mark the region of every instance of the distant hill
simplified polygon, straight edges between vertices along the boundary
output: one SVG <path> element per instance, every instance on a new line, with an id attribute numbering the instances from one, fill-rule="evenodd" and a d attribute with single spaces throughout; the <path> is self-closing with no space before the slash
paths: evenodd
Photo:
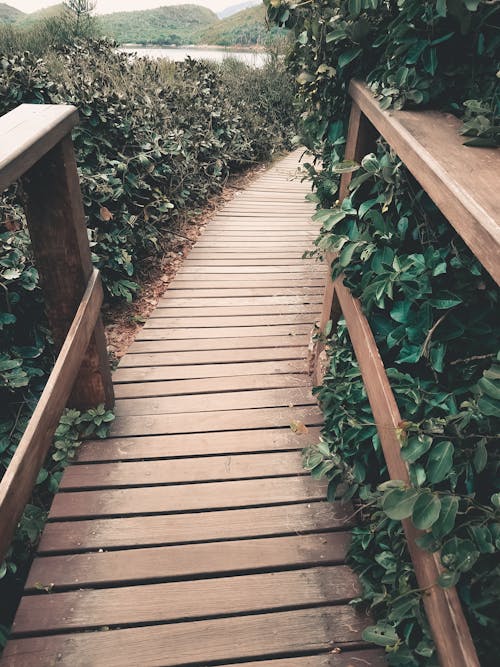
<path id="1" fill-rule="evenodd" d="M 120 43 L 149 44 L 186 44 L 193 43 L 196 35 L 218 21 L 216 14 L 207 8 L 196 5 L 182 5 L 168 6 L 155 9 L 126 12 L 120 12 L 104 15 L 98 17 L 102 32 Z"/>
<path id="2" fill-rule="evenodd" d="M 16 22 L 26 15 L 22 11 L 15 8 L 5 3 L 0 3 L 0 22 L 7 23 L 11 24 Z"/>
<path id="3" fill-rule="evenodd" d="M 221 21 L 219 21 L 200 33 L 198 37 L 198 43 L 219 45 L 223 46 L 238 45 L 247 46 L 266 43 L 272 37 L 287 32 L 279 28 L 273 27 L 270 31 L 266 24 L 265 17 L 265 8 L 263 4 L 259 3 L 259 5 L 244 10 L 230 16 Z"/>
<path id="4" fill-rule="evenodd" d="M 262 0 L 247 0 L 231 6 L 219 12 L 217 12 L 217 16 L 221 19 L 227 18 L 230 16 L 250 7 L 252 7 L 262 3 Z"/>
<path id="5" fill-rule="evenodd" d="M 268 43 L 273 36 L 285 34 L 284 30 L 274 27 L 270 31 L 265 22 L 265 8 L 261 0 L 246 0 L 224 10 L 222 19 L 209 9 L 195 4 L 186 4 L 162 7 L 149 10 L 126 11 L 97 16 L 96 21 L 100 33 L 122 44 L 174 44 L 178 45 L 197 44 L 228 46 L 249 46 Z M 0 23 L 7 23 L 22 27 L 30 27 L 40 21 L 60 15 L 66 11 L 62 3 L 27 14 L 16 9 L 5 3 L 0 3 Z"/>
<path id="6" fill-rule="evenodd" d="M 22 27 L 29 27 L 40 21 L 62 15 L 67 11 L 63 4 L 59 4 L 50 6 L 28 14 L 24 14 L 18 19 L 17 24 Z"/>

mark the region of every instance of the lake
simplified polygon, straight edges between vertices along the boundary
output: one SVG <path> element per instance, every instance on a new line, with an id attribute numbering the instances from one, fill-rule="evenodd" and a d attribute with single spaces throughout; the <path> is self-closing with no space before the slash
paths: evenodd
<path id="1" fill-rule="evenodd" d="M 234 51 L 229 49 L 180 47 L 179 48 L 167 47 L 123 47 L 118 50 L 126 53 L 135 54 L 143 57 L 158 58 L 167 58 L 171 60 L 179 62 L 184 60 L 188 57 L 195 59 L 205 59 L 220 62 L 229 57 L 235 58 L 242 61 L 251 66 L 258 67 L 262 67 L 268 57 L 265 53 L 250 51 Z"/>

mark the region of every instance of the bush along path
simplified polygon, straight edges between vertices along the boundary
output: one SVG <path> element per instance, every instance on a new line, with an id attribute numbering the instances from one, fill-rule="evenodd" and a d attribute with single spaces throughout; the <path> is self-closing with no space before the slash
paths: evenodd
<path id="1" fill-rule="evenodd" d="M 422 606 L 423 591 L 418 590 L 399 521 L 407 516 L 424 532 L 420 546 L 431 551 L 440 549 L 443 573 L 438 584 L 457 587 L 483 666 L 494 665 L 500 648 L 497 626 L 500 585 L 500 485 L 499 481 L 500 375 L 499 291 L 493 281 L 396 157 L 383 142 L 358 165 L 342 161 L 349 110 L 347 88 L 351 77 L 367 81 L 384 108 L 430 106 L 464 116 L 464 141 L 475 147 L 498 144 L 498 3 L 475 1 L 386 2 L 379 0 L 317 1 L 295 5 L 277 0 L 266 1 L 269 18 L 293 30 L 296 41 L 288 64 L 298 83 L 302 116 L 301 138 L 316 159 L 307 167 L 315 188 L 322 233 L 317 242 L 317 255 L 329 250 L 338 254 L 332 268 L 335 277 L 344 271 L 346 284 L 361 301 L 374 333 L 404 421 L 400 426 L 402 453 L 409 466 L 413 491 L 397 483 L 387 483 L 387 473 L 361 376 L 344 326 L 329 340 L 329 368 L 318 394 L 326 417 L 321 442 L 305 451 L 305 463 L 315 477 L 327 477 L 332 499 L 340 482 L 346 482 L 344 496 L 359 505 L 360 525 L 355 529 L 350 558 L 364 585 L 359 602 L 370 607 L 378 622 L 364 636 L 386 647 L 389 665 L 427 666 L 438 664 Z M 354 171 L 349 195 L 343 202 L 337 201 L 339 173 Z"/>
<path id="2" fill-rule="evenodd" d="M 290 139 L 294 135 L 293 80 L 276 61 L 257 71 L 233 60 L 220 65 L 191 61 L 175 63 L 134 59 L 116 52 L 111 44 L 100 40 L 48 49 L 38 56 L 0 48 L 0 116 L 22 103 L 74 104 L 80 111 L 80 124 L 73 135 L 93 256 L 103 278 L 108 309 L 133 299 L 138 290 L 137 277 L 145 266 L 157 264 L 169 248 L 178 224 L 201 212 L 209 199 L 221 191 L 229 176 L 270 159 L 290 147 Z M 19 185 L 0 196 L 0 476 L 5 471 L 54 362 L 54 354 L 45 320 L 22 210 L 22 190 Z M 36 541 L 51 494 L 56 490 L 63 460 L 69 457 L 75 447 L 56 446 L 41 477 L 10 558 L 0 569 L 2 590 L 8 597 L 22 579 L 21 569 Z M 75 423 L 72 429 L 75 439 L 81 435 L 80 418 L 83 424 L 90 416 L 69 414 Z"/>

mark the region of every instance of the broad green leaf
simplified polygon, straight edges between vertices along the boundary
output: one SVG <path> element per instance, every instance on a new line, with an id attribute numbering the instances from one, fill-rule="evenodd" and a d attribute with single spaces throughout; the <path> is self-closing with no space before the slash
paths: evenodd
<path id="1" fill-rule="evenodd" d="M 437 520 L 432 527 L 432 534 L 437 537 L 441 538 L 450 533 L 454 526 L 459 505 L 459 499 L 455 496 L 448 495 L 441 498 L 441 506 L 439 516 Z"/>
<path id="2" fill-rule="evenodd" d="M 382 508 L 389 518 L 397 520 L 405 519 L 411 515 L 416 501 L 421 491 L 412 488 L 404 489 L 396 489 L 391 490 L 385 494 L 382 500 Z"/>
<path id="3" fill-rule="evenodd" d="M 433 446 L 428 457 L 427 468 L 427 478 L 430 483 L 438 483 L 445 479 L 451 470 L 453 465 L 453 461 L 454 449 L 453 444 L 449 441 L 441 441 Z"/>
<path id="4" fill-rule="evenodd" d="M 410 436 L 402 448 L 402 456 L 408 463 L 413 463 L 419 459 L 422 455 L 428 451 L 431 446 L 433 441 L 432 437 L 424 434 L 420 434 L 417 436 Z"/>
<path id="5" fill-rule="evenodd" d="M 341 53 L 338 59 L 338 67 L 342 68 L 357 58 L 363 52 L 362 48 L 351 48 Z"/>
<path id="6" fill-rule="evenodd" d="M 438 496 L 428 491 L 424 491 L 419 496 L 414 505 L 412 515 L 412 520 L 414 524 L 418 529 L 427 530 L 435 523 L 439 515 L 441 507 L 441 502 Z"/>

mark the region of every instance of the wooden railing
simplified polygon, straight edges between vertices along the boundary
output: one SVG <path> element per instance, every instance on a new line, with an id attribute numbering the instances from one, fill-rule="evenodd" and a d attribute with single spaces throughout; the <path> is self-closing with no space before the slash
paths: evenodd
<path id="1" fill-rule="evenodd" d="M 38 270 L 48 319 L 59 354 L 55 365 L 26 430 L 0 483 L 0 562 L 5 557 L 20 517 L 30 497 L 38 474 L 46 457 L 62 412 L 67 405 L 83 409 L 103 403 L 111 408 L 114 398 L 103 326 L 100 315 L 103 294 L 99 273 L 92 265 L 76 163 L 70 132 L 79 119 L 75 107 L 62 105 L 22 105 L 13 111 L 0 118 L 0 192 L 21 178 L 26 202 L 25 210 L 35 264 Z"/>
<path id="2" fill-rule="evenodd" d="M 384 112 L 364 84 L 352 82 L 350 88 L 352 106 L 345 155 L 345 159 L 359 161 L 374 149 L 376 139 L 380 134 L 393 149 L 493 278 L 500 284 L 500 227 L 497 221 L 500 213 L 500 192 L 496 181 L 500 168 L 500 157 L 494 149 L 472 149 L 463 146 L 459 134 L 459 121 L 452 116 L 435 112 Z M 361 372 L 381 443 L 390 478 L 410 484 L 408 468 L 401 455 L 401 447 L 397 432 L 402 419 L 371 329 L 359 302 L 343 283 L 342 275 L 333 282 L 329 268 L 319 330 L 324 333 L 328 321 L 336 323 L 343 314 Z M 421 534 L 408 518 L 402 522 L 419 587 L 424 590 L 423 601 L 438 653 L 440 664 L 444 667 L 480 667 L 467 623 L 455 588 L 441 588 L 436 582 L 442 570 L 438 553 L 430 553 L 419 548 L 415 541 Z M 322 344 L 318 344 L 315 353 L 314 373 L 317 385 L 321 380 Z M 343 173 L 338 197 L 342 200 L 348 195 L 351 174 Z M 333 255 L 326 258 L 330 267 Z"/>

